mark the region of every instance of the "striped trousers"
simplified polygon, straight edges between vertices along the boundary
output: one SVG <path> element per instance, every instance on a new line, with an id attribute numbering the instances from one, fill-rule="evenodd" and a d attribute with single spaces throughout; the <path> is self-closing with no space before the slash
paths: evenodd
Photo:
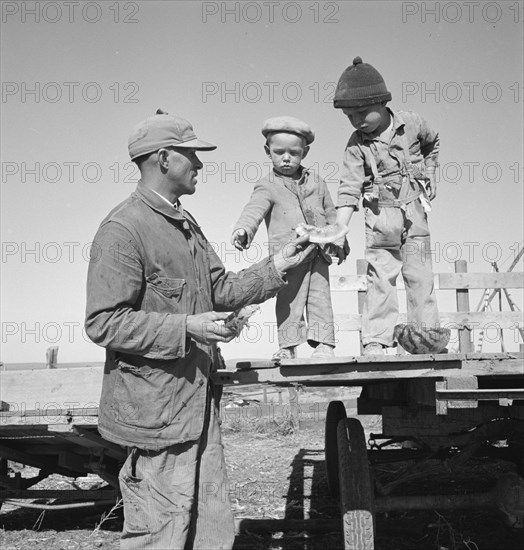
<path id="1" fill-rule="evenodd" d="M 202 435 L 199 440 L 173 445 L 159 451 L 150 451 L 133 448 L 118 475 L 124 504 L 124 524 L 121 540 L 121 550 L 230 550 L 234 542 L 234 525 L 229 496 L 229 485 L 226 470 L 217 409 L 214 399 L 209 398 Z"/>

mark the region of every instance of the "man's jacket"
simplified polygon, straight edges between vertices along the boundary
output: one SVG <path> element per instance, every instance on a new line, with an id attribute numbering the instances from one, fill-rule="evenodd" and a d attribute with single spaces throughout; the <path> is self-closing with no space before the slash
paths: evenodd
<path id="1" fill-rule="evenodd" d="M 274 295 L 285 283 L 275 269 L 272 259 L 266 259 L 237 274 L 227 272 L 195 221 L 188 213 L 177 210 L 140 182 L 132 195 L 110 212 L 100 226 L 93 242 L 87 284 L 86 332 L 93 341 L 106 349 L 106 359 L 99 415 L 99 430 L 106 439 L 127 446 L 135 446 L 146 449 L 161 449 L 173 444 L 198 439 L 202 430 L 205 411 L 208 377 L 219 361 L 216 346 L 199 344 L 186 335 L 186 319 L 188 315 L 212 311 L 231 311 L 250 303 L 259 303 Z"/>

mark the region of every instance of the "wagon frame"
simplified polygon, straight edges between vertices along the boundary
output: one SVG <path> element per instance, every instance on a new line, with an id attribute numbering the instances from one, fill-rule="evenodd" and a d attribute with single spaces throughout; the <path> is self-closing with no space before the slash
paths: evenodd
<path id="1" fill-rule="evenodd" d="M 345 545 L 347 550 L 374 549 L 375 512 L 389 510 L 465 507 L 493 505 L 506 510 L 509 523 L 522 526 L 522 503 L 524 499 L 524 480 L 518 476 L 502 479 L 500 487 L 485 495 L 466 495 L 462 498 L 445 495 L 398 497 L 390 494 L 403 480 L 395 480 L 387 486 L 380 485 L 373 474 L 373 466 L 381 461 L 438 458 L 459 462 L 479 453 L 493 454 L 515 462 L 519 475 L 524 475 L 524 356 L 522 345 L 519 352 L 474 353 L 471 341 L 471 327 L 496 323 L 502 329 L 523 330 L 522 313 L 512 306 L 510 312 L 470 312 L 469 288 L 493 289 L 524 288 L 524 273 L 466 273 L 466 262 L 457 261 L 454 274 L 435 274 L 436 288 L 456 290 L 457 312 L 440 315 L 445 323 L 454 323 L 458 331 L 459 353 L 416 355 L 353 356 L 328 359 L 304 359 L 237 362 L 235 370 L 220 370 L 214 374 L 214 383 L 235 386 L 257 384 L 284 386 L 362 386 L 362 392 L 358 400 L 358 414 L 377 414 L 383 417 L 382 433 L 373 435 L 367 443 L 359 419 L 348 418 L 343 404 L 338 401 L 330 403 L 326 413 L 325 444 L 328 483 L 331 494 L 340 498 Z M 118 471 L 127 454 L 126 449 L 103 439 L 97 431 L 98 407 L 103 369 L 100 365 L 75 368 L 0 372 L 0 502 L 35 508 L 56 509 L 107 504 L 118 499 Z M 84 490 L 78 486 L 66 491 L 31 489 L 36 483 L 55 473 L 75 478 L 95 473 L 107 483 L 106 487 Z M 360 314 L 365 292 L 365 262 L 357 261 L 357 276 L 333 277 L 331 287 L 357 291 Z M 8 460 L 40 469 L 36 476 L 28 479 L 9 471 Z M 347 315 L 336 319 L 338 327 L 348 330 L 360 330 L 360 315 Z M 27 502 L 36 499 L 61 499 L 54 504 Z M 503 440 L 508 443 L 497 449 L 488 443 Z M 424 472 L 406 472 L 409 479 Z"/>

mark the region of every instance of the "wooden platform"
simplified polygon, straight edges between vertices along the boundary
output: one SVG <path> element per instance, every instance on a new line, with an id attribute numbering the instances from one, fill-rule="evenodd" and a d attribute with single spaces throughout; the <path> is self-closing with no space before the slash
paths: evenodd
<path id="1" fill-rule="evenodd" d="M 236 385 L 266 383 L 276 384 L 335 385 L 359 386 L 371 382 L 401 379 L 428 378 L 439 379 L 460 376 L 524 376 L 524 353 L 471 353 L 465 354 L 387 355 L 374 357 L 364 356 L 345 356 L 326 360 L 314 359 L 296 359 L 283 361 L 279 364 L 269 361 L 245 361 L 237 363 L 237 371 L 221 370 L 215 374 L 214 379 L 217 383 L 227 385 Z"/>

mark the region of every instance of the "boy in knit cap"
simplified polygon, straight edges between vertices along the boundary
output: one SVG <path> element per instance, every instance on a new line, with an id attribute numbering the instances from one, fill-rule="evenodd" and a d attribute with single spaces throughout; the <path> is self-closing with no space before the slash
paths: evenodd
<path id="1" fill-rule="evenodd" d="M 381 75 L 375 68 L 356 57 L 339 79 L 334 98 L 334 107 L 342 110 L 356 130 L 351 136 L 345 150 L 342 174 L 338 192 L 337 223 L 348 224 L 362 197 L 365 214 L 367 276 L 368 284 L 362 322 L 362 341 L 365 355 L 384 354 L 384 348 L 394 345 L 394 330 L 398 316 L 396 280 L 401 271 L 406 285 L 408 323 L 421 330 L 439 327 L 439 316 L 434 291 L 429 228 L 427 221 L 427 213 L 436 194 L 435 173 L 439 149 L 439 136 L 417 112 L 393 112 L 385 106 L 392 98 Z"/>
<path id="2" fill-rule="evenodd" d="M 234 227 L 231 242 L 239 251 L 249 247 L 261 222 L 265 220 L 268 233 L 270 254 L 278 252 L 295 233 L 295 228 L 301 223 L 322 227 L 335 221 L 336 211 L 325 182 L 317 175 L 301 165 L 314 139 L 314 133 L 308 124 L 289 115 L 269 119 L 263 124 L 262 133 L 266 139 L 265 150 L 273 165 L 273 171 L 257 182 L 251 197 Z M 309 260 L 298 267 L 290 270 L 286 274 L 287 286 L 280 290 L 276 299 L 276 312 L 278 331 L 279 350 L 273 356 L 273 360 L 292 359 L 296 357 L 295 347 L 307 341 L 315 349 L 312 356 L 318 358 L 333 357 L 335 344 L 333 316 L 330 293 L 328 267 L 332 259 L 320 246 Z M 340 263 L 348 250 L 344 248 L 345 240 L 342 246 L 335 251 Z M 308 325 L 304 322 L 304 309 L 306 309 Z"/>

